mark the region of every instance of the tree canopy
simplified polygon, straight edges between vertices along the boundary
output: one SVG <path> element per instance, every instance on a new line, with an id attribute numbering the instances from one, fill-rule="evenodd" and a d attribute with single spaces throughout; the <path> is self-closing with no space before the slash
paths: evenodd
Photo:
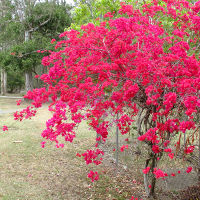
<path id="1" fill-rule="evenodd" d="M 10 1 L 6 0 L 1 3 L 6 5 L 1 9 L 6 8 L 2 12 L 2 17 L 1 19 L 2 23 L 0 35 L 0 43 L 4 46 L 6 46 L 3 51 L 0 52 L 0 57 L 2 58 L 0 62 L 1 67 L 7 70 L 11 70 L 23 72 L 29 72 L 29 74 L 36 71 L 36 70 L 41 63 L 41 59 L 43 55 L 37 53 L 38 50 L 43 50 L 47 49 L 51 50 L 52 46 L 50 42 L 53 37 L 57 39 L 59 34 L 63 31 L 64 27 L 68 27 L 71 23 L 71 19 L 70 12 L 71 7 L 63 1 L 61 3 L 56 1 L 41 2 L 31 1 Z M 45 51 L 45 54 L 48 54 L 48 51 Z M 29 80 L 31 81 L 31 77 Z"/>

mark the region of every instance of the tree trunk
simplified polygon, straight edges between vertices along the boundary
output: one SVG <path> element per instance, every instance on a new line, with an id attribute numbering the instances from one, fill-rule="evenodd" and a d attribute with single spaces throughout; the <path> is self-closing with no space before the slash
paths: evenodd
<path id="1" fill-rule="evenodd" d="M 25 31 L 25 42 L 29 41 L 31 39 L 31 35 L 30 31 Z"/>
<path id="2" fill-rule="evenodd" d="M 32 72 L 26 72 L 25 75 L 25 87 L 27 93 L 29 90 L 33 90 L 33 83 Z"/>
<path id="3" fill-rule="evenodd" d="M 1 71 L 1 95 L 3 95 L 4 96 L 7 92 L 7 74 L 5 70 L 5 69 L 2 68 Z"/>
<path id="4" fill-rule="evenodd" d="M 155 198 L 155 192 L 156 180 L 155 176 L 153 172 L 155 167 L 156 167 L 158 163 L 157 156 L 154 154 L 150 154 L 148 159 L 146 161 L 145 168 L 150 167 L 150 169 L 149 173 L 145 174 L 144 175 L 144 181 L 145 191 L 148 197 L 151 198 Z M 161 158 L 161 155 L 160 156 Z"/>
<path id="5" fill-rule="evenodd" d="M 148 175 L 147 174 L 143 174 L 144 178 L 144 185 L 146 194 L 149 198 L 150 192 L 148 179 Z"/>
<path id="6" fill-rule="evenodd" d="M 29 90 L 33 90 L 33 83 L 32 72 L 28 71 L 26 72 L 25 73 L 25 87 L 27 93 Z M 25 42 L 29 41 L 31 38 L 31 32 L 29 31 L 25 31 Z"/>
<path id="7" fill-rule="evenodd" d="M 137 136 L 137 137 L 141 135 L 142 134 L 141 131 L 143 130 L 141 130 L 143 119 L 142 120 L 143 109 L 141 108 L 139 108 L 138 117 L 136 122 L 137 124 L 137 134 L 140 134 L 138 135 Z M 141 154 L 141 150 L 140 145 L 141 145 L 139 140 L 137 138 L 136 141 L 136 154 L 140 155 Z"/>
<path id="8" fill-rule="evenodd" d="M 4 83 L 3 85 L 4 81 L 4 76 L 3 69 L 1 69 L 1 95 L 5 95 L 4 87 Z"/>
<path id="9" fill-rule="evenodd" d="M 116 165 L 118 168 L 119 158 L 119 129 L 116 123 Z M 117 113 L 117 122 L 119 119 L 119 113 Z"/>
<path id="10" fill-rule="evenodd" d="M 4 69 L 4 90 L 6 94 L 7 92 L 7 73 Z"/>
<path id="11" fill-rule="evenodd" d="M 149 196 L 151 197 L 155 197 L 155 191 L 156 179 L 154 175 L 153 176 L 151 182 L 151 186 Z M 157 163 L 156 165 L 157 162 L 156 157 L 155 155 L 152 159 L 152 166 L 151 164 L 152 173 L 153 175 L 153 169 L 156 167 Z"/>

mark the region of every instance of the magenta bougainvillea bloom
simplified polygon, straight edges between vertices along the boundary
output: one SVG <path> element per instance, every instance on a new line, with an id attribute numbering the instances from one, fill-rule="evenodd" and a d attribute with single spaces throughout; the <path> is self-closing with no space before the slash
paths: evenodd
<path id="1" fill-rule="evenodd" d="M 189 166 L 186 171 L 188 173 L 190 173 L 191 172 L 193 168 L 190 166 Z"/>
<path id="2" fill-rule="evenodd" d="M 32 100 L 32 105 L 21 111 L 14 114 L 16 120 L 21 120 L 35 116 L 37 109 L 47 102 L 52 102 L 48 109 L 54 114 L 46 123 L 46 128 L 42 133 L 42 137 L 55 143 L 57 148 L 61 148 L 65 145 L 59 141 L 62 136 L 66 142 L 72 142 L 76 136 L 77 126 L 85 119 L 90 128 L 97 132 L 96 146 L 79 155 L 85 160 L 86 164 L 101 164 L 104 153 L 99 147 L 99 142 L 106 142 L 109 135 L 111 125 L 117 127 L 122 135 L 128 134 L 133 126 L 137 126 L 135 130 L 139 140 L 149 146 L 149 159 L 154 162 L 149 162 L 141 168 L 147 177 L 150 172 L 153 178 L 164 178 L 168 175 L 163 171 L 150 164 L 159 162 L 164 154 L 168 155 L 170 159 L 174 161 L 175 151 L 181 149 L 181 138 L 184 133 L 187 138 L 197 129 L 197 115 L 200 108 L 200 59 L 199 50 L 194 48 L 199 44 L 200 32 L 200 1 L 193 4 L 183 0 L 166 0 L 160 1 L 154 0 L 148 4 L 144 4 L 141 10 L 136 9 L 131 5 L 122 3 L 116 19 L 114 13 L 108 13 L 98 27 L 91 23 L 82 26 L 80 31 L 72 30 L 61 33 L 59 41 L 51 40 L 56 49 L 42 59 L 42 65 L 48 68 L 48 72 L 39 76 L 46 86 L 29 92 L 23 97 Z M 184 154 L 190 154 L 195 150 L 195 146 L 188 143 L 184 149 Z M 91 171 L 87 176 L 93 181 L 99 178 L 96 172 Z M 159 20 L 164 16 L 170 19 L 170 27 Z M 155 184 L 151 184 L 150 192 L 153 192 Z M 178 138 L 175 146 L 170 142 Z M 121 151 L 129 147 L 125 145 L 120 148 Z M 190 167 L 186 173 L 190 173 Z"/>
<path id="3" fill-rule="evenodd" d="M 4 131 L 8 131 L 8 128 L 5 124 L 2 129 Z"/>

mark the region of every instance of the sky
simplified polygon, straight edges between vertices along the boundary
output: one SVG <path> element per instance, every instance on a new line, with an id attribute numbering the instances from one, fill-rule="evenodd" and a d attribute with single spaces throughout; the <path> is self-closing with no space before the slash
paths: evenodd
<path id="1" fill-rule="evenodd" d="M 73 5 L 74 4 L 73 0 L 66 0 L 66 2 Z"/>
<path id="2" fill-rule="evenodd" d="M 66 2 L 69 4 L 70 4 L 74 5 L 74 1 L 72 0 L 64 0 Z M 36 0 L 36 2 L 44 2 L 46 0 Z M 62 0 L 58 0 L 61 2 Z M 0 1 L 1 1 L 2 0 L 0 0 Z"/>

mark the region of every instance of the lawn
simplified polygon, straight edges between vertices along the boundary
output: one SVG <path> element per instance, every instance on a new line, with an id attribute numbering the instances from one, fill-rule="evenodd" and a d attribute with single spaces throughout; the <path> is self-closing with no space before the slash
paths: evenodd
<path id="1" fill-rule="evenodd" d="M 0 131 L 0 152 L 1 156 L 0 169 L 0 199 L 3 200 L 91 200 L 128 200 L 133 195 L 144 200 L 146 199 L 144 192 L 142 171 L 143 163 L 145 158 L 134 154 L 134 146 L 131 146 L 127 151 L 120 153 L 119 160 L 120 158 L 119 166 L 116 168 L 115 159 L 115 153 L 111 150 L 115 147 L 114 140 L 114 132 L 108 141 L 107 145 L 101 146 L 106 152 L 104 160 L 102 165 L 96 166 L 86 165 L 83 159 L 76 156 L 77 153 L 81 153 L 95 146 L 95 132 L 90 130 L 86 122 L 82 122 L 77 131 L 77 136 L 73 143 L 67 143 L 62 149 L 57 149 L 54 143 L 48 142 L 43 150 L 40 144 L 43 140 L 41 133 L 45 126 L 45 121 L 52 116 L 46 104 L 43 108 L 39 109 L 36 117 L 22 122 L 13 121 L 13 113 L 8 113 L 0 114 L 0 127 L 7 125 L 9 130 L 5 132 Z M 158 199 L 163 200 L 168 200 L 173 199 L 178 189 L 183 189 L 182 187 L 178 188 L 184 180 L 192 182 L 190 184 L 194 182 L 195 173 L 193 173 L 190 181 L 184 172 L 174 178 L 169 178 L 166 182 L 162 182 L 157 185 L 164 187 L 164 191 L 160 186 Z M 19 109 L 16 105 L 16 99 L 0 99 L 0 110 L 11 111 Z M 91 170 L 98 171 L 101 179 L 93 184 L 87 177 L 87 173 Z M 170 164 L 170 159 L 166 160 L 162 165 L 169 168 Z M 186 167 L 179 164 L 178 159 L 175 165 L 170 168 L 179 167 Z M 20 108 L 27 107 L 28 103 L 22 102 Z M 131 144 L 134 143 L 132 136 L 128 136 Z M 170 194 L 166 188 L 172 191 Z M 120 141 L 120 144 L 124 143 Z"/>
<path id="2" fill-rule="evenodd" d="M 1 155 L 0 170 L 0 196 L 2 200 L 26 200 L 69 200 L 100 199 L 104 200 L 117 199 L 117 200 L 130 199 L 131 195 L 135 193 L 141 196 L 140 192 L 137 191 L 139 187 L 142 193 L 143 191 L 141 183 L 133 183 L 133 178 L 125 176 L 117 172 L 113 163 L 106 162 L 102 165 L 94 168 L 94 166 L 87 166 L 82 158 L 77 157 L 76 153 L 82 153 L 87 149 L 95 145 L 95 133 L 88 129 L 87 123 L 82 123 L 77 132 L 77 137 L 73 143 L 67 143 L 63 149 L 57 149 L 53 143 L 48 142 L 44 149 L 42 149 L 40 144 L 43 139 L 40 135 L 45 126 L 45 122 L 51 115 L 46 106 L 38 111 L 37 117 L 21 122 L 14 121 L 11 113 L 5 113 L 0 115 L 0 128 L 3 125 L 7 125 L 9 130 L 5 132 L 1 131 L 0 136 L 0 151 Z M 15 104 L 16 99 L 0 99 L 0 109 L 12 111 L 19 108 Z M 87 177 L 87 173 L 91 170 L 97 170 L 100 174 L 100 180 L 93 184 Z M 23 102 L 21 107 L 25 107 L 27 104 Z"/>

